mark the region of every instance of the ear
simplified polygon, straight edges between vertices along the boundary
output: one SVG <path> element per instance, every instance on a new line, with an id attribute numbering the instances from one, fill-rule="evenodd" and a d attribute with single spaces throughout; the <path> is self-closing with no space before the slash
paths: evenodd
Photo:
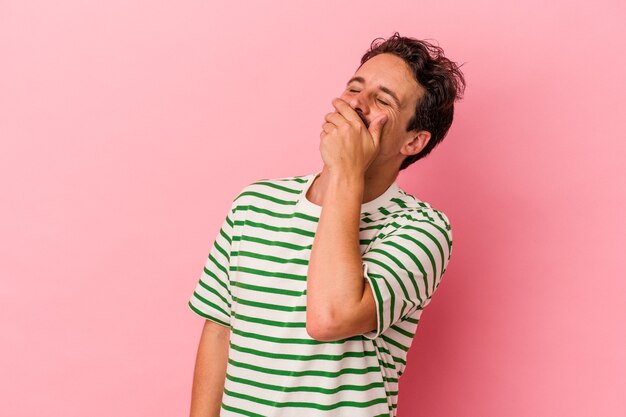
<path id="1" fill-rule="evenodd" d="M 431 137 L 430 132 L 424 130 L 416 132 L 411 132 L 412 136 L 410 136 L 409 141 L 405 143 L 400 152 L 405 155 L 414 155 L 420 152 L 428 143 Z"/>

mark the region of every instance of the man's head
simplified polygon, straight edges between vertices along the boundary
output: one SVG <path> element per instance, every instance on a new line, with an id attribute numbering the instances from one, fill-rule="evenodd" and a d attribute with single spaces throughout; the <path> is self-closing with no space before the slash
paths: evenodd
<path id="1" fill-rule="evenodd" d="M 452 123 L 454 110 L 454 102 L 462 97 L 465 86 L 464 77 L 457 64 L 445 57 L 441 48 L 424 41 L 400 36 L 397 32 L 388 39 L 378 38 L 373 41 L 369 49 L 361 59 L 361 63 L 341 97 L 350 104 L 367 124 L 383 113 L 389 115 L 388 120 L 383 127 L 383 137 L 394 142 L 390 143 L 381 142 L 381 160 L 402 157 L 399 170 L 404 169 L 414 162 L 424 157 L 445 137 Z"/>

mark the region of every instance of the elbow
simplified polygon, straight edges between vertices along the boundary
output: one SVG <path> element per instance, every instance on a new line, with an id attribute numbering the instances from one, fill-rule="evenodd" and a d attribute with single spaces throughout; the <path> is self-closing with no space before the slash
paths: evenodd
<path id="1" fill-rule="evenodd" d="M 334 327 L 329 323 L 333 323 L 333 320 L 328 319 L 307 314 L 306 323 L 306 331 L 309 336 L 313 339 L 319 341 L 330 341 L 337 340 L 336 336 L 335 338 Z"/>
<path id="2" fill-rule="evenodd" d="M 330 341 L 334 340 L 331 333 L 326 326 L 321 326 L 317 324 L 311 324 L 307 322 L 306 329 L 308 335 L 313 339 L 319 341 Z"/>

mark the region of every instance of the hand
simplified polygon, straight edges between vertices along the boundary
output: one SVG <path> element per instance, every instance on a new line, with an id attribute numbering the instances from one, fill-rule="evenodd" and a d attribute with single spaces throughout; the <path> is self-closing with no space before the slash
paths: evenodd
<path id="1" fill-rule="evenodd" d="M 320 153 L 325 164 L 332 171 L 355 172 L 362 176 L 374 160 L 379 152 L 382 129 L 387 120 L 387 115 L 381 115 L 371 122 L 368 129 L 355 110 L 345 101 L 340 98 L 336 98 L 331 102 L 337 111 L 327 114 L 325 118 L 326 122 L 322 125 L 323 129 L 320 135 Z"/>

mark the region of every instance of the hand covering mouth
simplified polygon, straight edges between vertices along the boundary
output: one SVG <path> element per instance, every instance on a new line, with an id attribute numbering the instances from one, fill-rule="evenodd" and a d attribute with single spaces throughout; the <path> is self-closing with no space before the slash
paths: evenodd
<path id="1" fill-rule="evenodd" d="M 366 128 L 369 128 L 370 123 L 368 121 L 365 117 L 361 112 L 357 110 L 356 112 L 363 122 L 365 124 Z"/>

